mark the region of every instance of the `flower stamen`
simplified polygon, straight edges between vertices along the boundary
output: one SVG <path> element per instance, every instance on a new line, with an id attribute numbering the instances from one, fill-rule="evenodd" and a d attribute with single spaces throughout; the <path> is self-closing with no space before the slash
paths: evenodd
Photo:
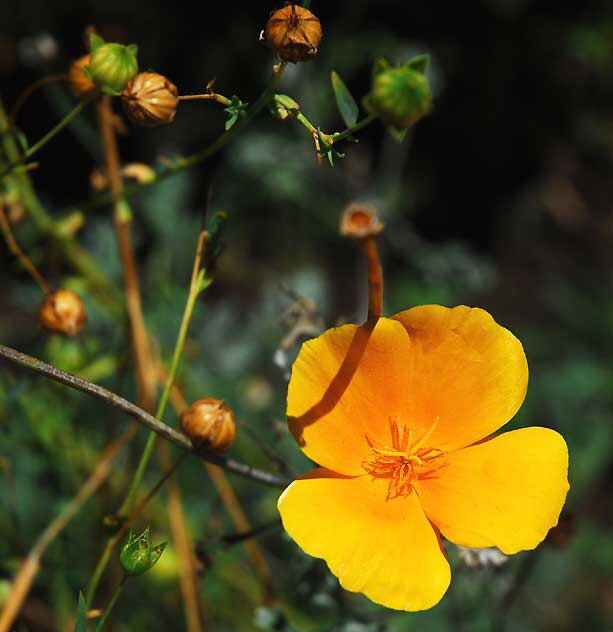
<path id="1" fill-rule="evenodd" d="M 374 478 L 389 478 L 386 501 L 410 494 L 413 489 L 412 480 L 424 478 L 431 478 L 433 474 L 441 465 L 432 463 L 444 454 L 442 449 L 430 447 L 422 447 L 431 437 L 439 421 L 438 415 L 434 421 L 419 441 L 413 445 L 411 444 L 412 430 L 405 425 L 401 428 L 395 417 L 389 420 L 391 440 L 392 446 L 380 445 L 366 433 L 366 440 L 374 454 L 374 459 L 363 461 L 362 468 Z"/>

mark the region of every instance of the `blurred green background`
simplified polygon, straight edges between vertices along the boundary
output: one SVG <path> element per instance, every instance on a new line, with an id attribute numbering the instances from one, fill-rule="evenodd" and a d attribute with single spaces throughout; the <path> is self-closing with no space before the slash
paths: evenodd
<path id="1" fill-rule="evenodd" d="M 315 303 L 306 315 L 315 329 L 365 317 L 366 292 L 363 262 L 355 245 L 338 237 L 339 213 L 356 198 L 377 204 L 388 227 L 380 240 L 385 276 L 385 311 L 388 315 L 420 303 L 481 305 L 523 341 L 532 371 L 528 397 L 511 427 L 536 424 L 560 430 L 569 444 L 571 487 L 561 526 L 536 552 L 518 554 L 498 568 L 470 568 L 449 545 L 454 577 L 445 599 L 432 610 L 417 614 L 393 612 L 342 590 L 321 561 L 307 557 L 276 527 L 258 537 L 272 572 L 274 600 L 266 601 L 242 547 L 222 539 L 235 531 L 200 462 L 189 458 L 178 472 L 189 529 L 199 554 L 200 596 L 206 630 L 288 630 L 353 632 L 613 629 L 613 427 L 612 423 L 613 257 L 613 6 L 592 0 L 570 6 L 525 0 L 409 3 L 385 0 L 370 2 L 312 2 L 325 33 L 316 59 L 287 69 L 278 89 L 298 99 L 305 114 L 326 132 L 343 130 L 329 82 L 330 70 L 337 70 L 357 98 L 368 92 L 372 60 L 382 55 L 399 64 L 419 52 L 430 52 L 435 108 L 399 145 L 378 122 L 363 131 L 335 167 L 317 165 L 310 136 L 296 122 L 279 123 L 264 113 L 223 152 L 193 169 L 161 183 L 135 198 L 133 227 L 146 320 L 163 361 L 169 362 L 185 299 L 197 235 L 205 209 L 228 212 L 226 243 L 215 282 L 198 303 L 178 380 L 189 400 L 208 395 L 224 398 L 236 411 L 240 433 L 231 454 L 262 468 L 274 469 L 279 460 L 300 473 L 311 467 L 284 428 L 285 371 L 274 362 L 275 352 L 297 318 L 297 296 Z M 275 4 L 237 2 L 215 5 L 152 1 L 5 0 L 0 7 L 0 96 L 9 111 L 26 85 L 45 75 L 65 72 L 72 59 L 83 54 L 83 27 L 93 23 L 106 38 L 138 44 L 141 68 L 165 73 L 184 94 L 200 92 L 213 77 L 219 92 L 253 103 L 268 78 L 274 58 L 256 39 Z M 128 420 L 97 401 L 2 363 L 0 367 L 0 605 L 16 566 L 41 531 L 75 493 L 106 443 L 124 429 Z M 0 245 L 0 341 L 134 398 L 135 392 L 126 321 L 115 318 L 26 216 L 13 228 L 19 241 L 52 285 L 75 288 L 85 299 L 90 322 L 75 340 L 40 331 L 36 315 L 42 293 L 7 250 Z M 102 518 L 116 509 L 144 442 L 144 430 L 119 462 L 111 479 L 49 549 L 16 630 L 65 630 L 106 538 Z M 94 114 L 89 112 L 40 152 L 33 180 L 45 208 L 56 218 L 78 207 L 86 216 L 78 239 L 120 289 L 122 282 L 110 208 L 84 206 L 91 194 L 89 176 L 102 158 Z M 119 142 L 123 161 L 155 165 L 206 146 L 224 129 L 223 108 L 208 102 L 183 102 L 173 125 L 153 130 L 131 126 Z M 184 630 L 176 548 L 171 543 L 157 567 L 127 587 L 113 616 L 114 630 Z M 64 82 L 55 82 L 33 95 L 20 110 L 16 124 L 34 142 L 75 104 Z M 230 476 L 253 526 L 275 522 L 278 491 Z M 136 526 L 151 524 L 155 540 L 169 539 L 167 495 L 162 491 Z M 121 575 L 114 559 L 95 604 L 102 607 Z M 145 481 L 147 490 L 159 477 L 160 466 L 154 462 Z"/>

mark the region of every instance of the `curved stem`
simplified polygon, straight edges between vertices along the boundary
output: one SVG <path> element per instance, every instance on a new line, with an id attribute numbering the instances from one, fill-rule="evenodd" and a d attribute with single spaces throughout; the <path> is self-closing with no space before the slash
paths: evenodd
<path id="1" fill-rule="evenodd" d="M 331 142 L 334 143 L 341 141 L 367 126 L 378 118 L 378 115 L 374 114 L 370 114 L 353 126 L 339 133 L 331 135 Z"/>

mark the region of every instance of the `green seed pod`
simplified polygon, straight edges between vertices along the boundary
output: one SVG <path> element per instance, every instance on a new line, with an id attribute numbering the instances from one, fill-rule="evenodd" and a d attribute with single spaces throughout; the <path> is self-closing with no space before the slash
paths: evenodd
<path id="1" fill-rule="evenodd" d="M 147 528 L 139 536 L 135 536 L 130 532 L 128 539 L 122 548 L 120 554 L 120 561 L 124 571 L 128 575 L 140 575 L 152 568 L 160 558 L 167 545 L 166 541 L 156 546 L 151 546 L 149 540 L 149 529 Z"/>
<path id="2" fill-rule="evenodd" d="M 91 61 L 84 69 L 85 74 L 96 86 L 102 92 L 113 95 L 120 95 L 129 81 L 138 73 L 137 46 L 133 45 L 126 46 L 118 43 L 106 43 L 98 36 L 91 36 Z"/>
<path id="3" fill-rule="evenodd" d="M 421 56 L 399 68 L 393 68 L 383 61 L 379 62 L 373 81 L 370 94 L 365 98 L 364 104 L 369 111 L 380 116 L 385 123 L 399 130 L 406 129 L 423 117 L 428 114 L 432 106 L 432 95 L 428 81 L 424 74 L 426 66 L 425 59 Z"/>

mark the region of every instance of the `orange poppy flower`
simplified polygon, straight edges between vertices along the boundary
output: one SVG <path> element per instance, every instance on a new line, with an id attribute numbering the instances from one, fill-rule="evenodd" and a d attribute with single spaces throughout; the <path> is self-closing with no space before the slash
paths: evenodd
<path id="1" fill-rule="evenodd" d="M 441 544 L 440 534 L 455 544 L 474 548 L 494 546 L 509 554 L 535 548 L 556 523 L 569 487 L 567 479 L 568 453 L 564 439 L 555 431 L 540 427 L 524 428 L 488 438 L 517 412 L 527 392 L 528 367 L 521 343 L 481 308 L 421 306 L 359 327 L 350 325 L 332 329 L 304 344 L 293 368 L 288 394 L 287 412 L 291 431 L 306 455 L 322 466 L 294 481 L 281 495 L 278 505 L 285 529 L 306 553 L 324 559 L 345 589 L 363 593 L 373 601 L 394 609 L 414 611 L 430 608 L 442 598 L 450 582 L 450 568 Z"/>

